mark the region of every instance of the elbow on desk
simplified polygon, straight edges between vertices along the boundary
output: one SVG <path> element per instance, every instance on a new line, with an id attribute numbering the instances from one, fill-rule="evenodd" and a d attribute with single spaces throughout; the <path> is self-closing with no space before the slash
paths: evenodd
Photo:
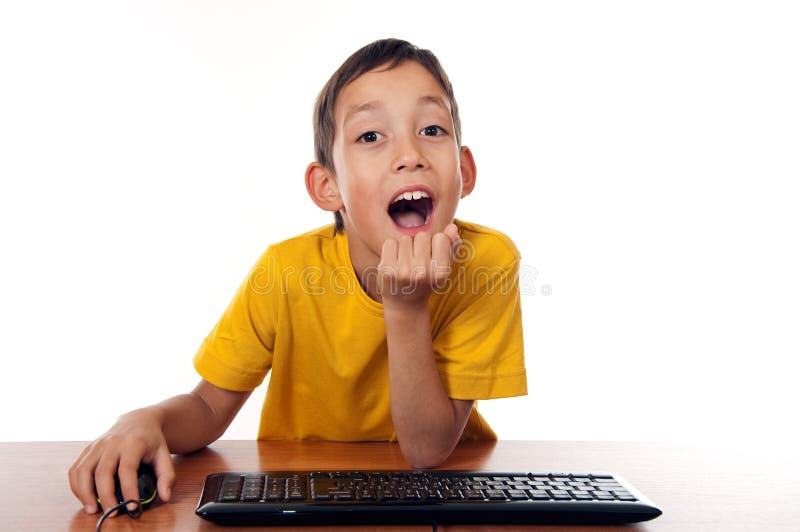
<path id="1" fill-rule="evenodd" d="M 401 451 L 404 457 L 411 467 L 418 469 L 429 469 L 437 467 L 447 459 L 452 451 L 452 448 L 446 450 L 404 449 L 401 445 Z"/>

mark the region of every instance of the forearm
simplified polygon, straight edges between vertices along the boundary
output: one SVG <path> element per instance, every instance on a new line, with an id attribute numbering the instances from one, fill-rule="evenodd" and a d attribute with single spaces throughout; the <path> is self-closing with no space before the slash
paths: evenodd
<path id="1" fill-rule="evenodd" d="M 171 453 L 187 453 L 201 448 L 218 439 L 227 428 L 249 396 L 251 392 L 238 392 L 221 389 L 202 379 L 191 393 L 176 396 L 144 410 L 150 411 L 163 434 Z"/>
<path id="2" fill-rule="evenodd" d="M 463 425 L 443 387 L 434 359 L 428 308 L 426 303 L 422 308 L 412 309 L 405 307 L 384 306 L 389 362 L 389 378 L 392 419 L 402 452 L 411 465 L 418 467 L 432 467 L 442 462 L 450 453 L 458 441 L 463 430 Z"/>
<path id="3" fill-rule="evenodd" d="M 155 418 L 161 429 L 171 453 L 183 454 L 200 449 L 219 438 L 226 427 L 219 428 L 218 423 L 213 423 L 214 417 L 209 407 L 201 397 L 194 393 L 189 393 L 173 397 L 155 405 L 146 408 Z"/>

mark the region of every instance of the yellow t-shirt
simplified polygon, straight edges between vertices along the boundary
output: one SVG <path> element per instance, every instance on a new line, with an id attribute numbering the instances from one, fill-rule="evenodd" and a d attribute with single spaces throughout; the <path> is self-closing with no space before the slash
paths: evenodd
<path id="1" fill-rule="evenodd" d="M 342 441 L 396 441 L 390 410 L 387 345 L 382 305 L 369 297 L 362 289 L 350 261 L 347 237 L 327 226 L 269 247 L 257 262 L 214 329 L 204 341 L 193 361 L 202 378 L 221 388 L 245 392 L 255 388 L 272 372 L 261 415 L 258 439 L 318 439 Z M 462 241 L 447 287 L 430 295 L 433 351 L 445 391 L 453 399 L 474 400 L 525 395 L 526 387 L 518 278 L 519 254 L 511 240 L 500 232 L 456 220 Z M 473 407 L 461 439 L 496 439 L 495 434 Z"/>

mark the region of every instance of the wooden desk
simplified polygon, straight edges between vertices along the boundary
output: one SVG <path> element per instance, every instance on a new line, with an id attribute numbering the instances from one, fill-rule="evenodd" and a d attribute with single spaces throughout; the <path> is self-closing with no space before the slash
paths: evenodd
<path id="1" fill-rule="evenodd" d="M 665 512 L 655 520 L 632 527 L 541 527 L 439 526 L 441 532 L 501 530 L 664 531 L 799 531 L 800 523 L 800 460 L 791 449 L 729 450 L 651 443 L 502 441 L 495 443 L 469 443 L 460 445 L 442 467 L 452 469 L 583 471 L 610 471 L 625 477 Z M 345 469 L 408 468 L 395 444 L 382 443 L 282 442 L 220 441 L 200 452 L 175 458 L 177 480 L 171 504 L 160 503 L 145 512 L 138 522 L 124 516 L 105 521 L 103 531 L 200 530 L 235 530 L 231 527 L 218 527 L 195 516 L 194 511 L 205 475 L 213 471 L 232 470 L 337 468 Z M 0 443 L 0 530 L 47 530 L 93 531 L 99 516 L 86 515 L 68 487 L 67 470 L 86 442 L 45 442 L 37 443 Z M 363 530 L 430 530 L 430 526 L 359 527 Z M 325 530 L 326 526 L 296 528 L 305 532 Z"/>

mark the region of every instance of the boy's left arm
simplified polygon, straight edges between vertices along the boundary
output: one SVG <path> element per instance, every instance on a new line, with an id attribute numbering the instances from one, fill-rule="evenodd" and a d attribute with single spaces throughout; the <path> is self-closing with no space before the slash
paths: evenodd
<path id="1" fill-rule="evenodd" d="M 413 237 L 405 236 L 398 240 L 387 240 L 384 244 L 379 268 L 388 348 L 391 413 L 401 451 L 410 465 L 420 468 L 436 467 L 448 457 L 459 440 L 473 405 L 473 401 L 450 399 L 445 392 L 434 360 L 428 300 L 433 288 L 442 285 L 449 277 L 453 250 L 460 244 L 457 229 L 452 223 L 444 232 L 435 234 L 419 233 Z"/>

